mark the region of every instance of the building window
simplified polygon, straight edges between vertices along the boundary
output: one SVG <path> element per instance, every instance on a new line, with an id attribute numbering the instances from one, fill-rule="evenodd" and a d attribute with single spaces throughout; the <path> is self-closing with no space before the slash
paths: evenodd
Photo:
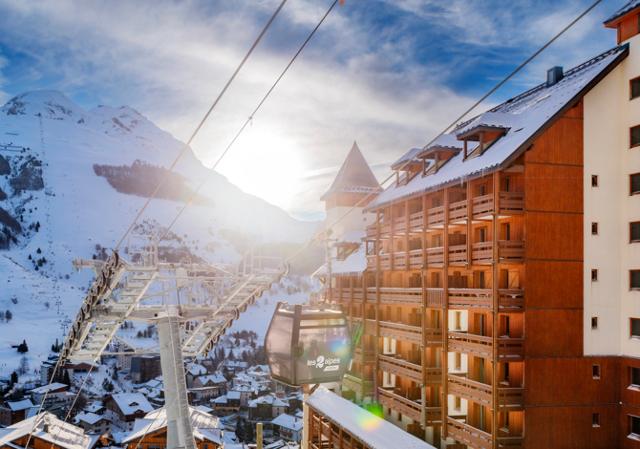
<path id="1" fill-rule="evenodd" d="M 592 175 L 591 178 L 591 186 L 594 187 L 598 187 L 598 175 Z"/>
<path id="2" fill-rule="evenodd" d="M 593 364 L 592 367 L 592 375 L 593 379 L 600 379 L 600 365 L 596 364 Z"/>
<path id="3" fill-rule="evenodd" d="M 629 382 L 629 386 L 635 388 L 640 388 L 640 368 L 638 367 L 630 367 L 629 370 L 630 378 Z"/>
<path id="4" fill-rule="evenodd" d="M 629 432 L 628 437 L 636 439 L 640 439 L 640 417 L 635 416 L 631 415 L 628 415 L 629 419 Z"/>
<path id="5" fill-rule="evenodd" d="M 640 173 L 630 174 L 630 195 L 633 195 L 640 194 Z"/>
<path id="6" fill-rule="evenodd" d="M 596 269 L 592 269 L 591 272 L 591 281 L 594 282 L 598 280 L 598 270 Z"/>
<path id="7" fill-rule="evenodd" d="M 630 290 L 640 290 L 640 272 L 639 268 L 634 270 L 629 270 L 630 276 Z"/>
<path id="8" fill-rule="evenodd" d="M 631 222 L 630 225 L 630 243 L 635 243 L 640 242 L 640 221 L 638 222 Z"/>
<path id="9" fill-rule="evenodd" d="M 638 77 L 631 80 L 630 81 L 630 99 L 634 99 L 640 96 L 640 77 Z"/>
<path id="10" fill-rule="evenodd" d="M 630 318 L 630 337 L 632 338 L 636 338 L 640 339 L 640 319 L 638 318 Z"/>
<path id="11" fill-rule="evenodd" d="M 594 330 L 596 330 L 598 326 L 598 317 L 592 317 L 591 320 L 591 328 Z"/>
<path id="12" fill-rule="evenodd" d="M 640 125 L 636 125 L 638 126 L 631 127 L 630 130 L 630 147 L 632 148 L 640 145 Z"/>
<path id="13" fill-rule="evenodd" d="M 591 225 L 591 231 L 592 235 L 598 235 L 598 223 L 596 222 L 592 222 Z"/>
<path id="14" fill-rule="evenodd" d="M 595 427 L 600 427 L 600 417 L 599 413 L 593 413 L 592 416 L 592 426 Z"/>

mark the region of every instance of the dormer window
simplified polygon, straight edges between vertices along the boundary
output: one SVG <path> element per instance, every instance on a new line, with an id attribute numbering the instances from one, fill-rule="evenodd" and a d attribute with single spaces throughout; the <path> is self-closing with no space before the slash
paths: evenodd
<path id="1" fill-rule="evenodd" d="M 462 134 L 458 135 L 458 137 L 463 143 L 463 158 L 466 159 L 470 157 L 482 155 L 493 143 L 507 133 L 508 128 L 502 127 L 482 126 L 478 126 Z M 471 148 L 470 142 L 478 142 L 478 144 L 475 148 Z"/>
<path id="2" fill-rule="evenodd" d="M 419 173 L 423 171 L 424 161 L 416 158 L 416 154 L 420 152 L 421 148 L 413 148 L 392 165 L 391 167 L 396 173 L 396 185 L 405 185 Z"/>
<path id="3" fill-rule="evenodd" d="M 435 173 L 447 162 L 453 157 L 460 152 L 460 148 L 456 148 L 441 146 L 432 146 L 418 154 L 419 158 L 424 160 L 423 169 L 423 175 L 427 175 Z"/>

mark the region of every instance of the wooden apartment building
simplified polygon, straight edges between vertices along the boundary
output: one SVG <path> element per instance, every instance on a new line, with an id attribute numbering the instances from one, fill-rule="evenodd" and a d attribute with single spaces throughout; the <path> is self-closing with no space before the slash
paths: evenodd
<path id="1" fill-rule="evenodd" d="M 343 236 L 357 236 L 355 220 L 338 234 L 331 259 L 329 299 L 342 305 L 356 329 L 362 329 L 352 365 L 343 383 L 343 395 L 358 402 L 378 402 L 383 408 L 387 420 L 441 448 L 640 448 L 640 246 L 640 178 L 640 98 L 640 48 L 640 1 L 631 1 L 605 23 L 618 30 L 618 46 L 570 70 L 555 67 L 548 70 L 546 82 L 462 124 L 423 148 L 412 149 L 393 165 L 396 181 L 379 194 L 371 194 L 372 183 L 360 187 L 362 179 L 344 179 L 325 194 L 328 216 L 336 205 L 358 205 L 355 212 L 364 216 L 360 246 Z"/>

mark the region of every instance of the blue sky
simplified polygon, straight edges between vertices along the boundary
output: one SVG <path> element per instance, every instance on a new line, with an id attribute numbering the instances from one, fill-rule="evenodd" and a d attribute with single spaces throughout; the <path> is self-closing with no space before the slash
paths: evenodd
<path id="1" fill-rule="evenodd" d="M 389 164 L 408 149 L 425 143 L 466 107 L 572 19 L 592 1 L 521 0 L 514 2 L 491 0 L 347 0 L 345 5 L 336 9 L 220 169 L 231 181 L 302 218 L 319 218 L 323 207 L 319 200 L 355 139 L 380 179 L 386 177 Z M 130 105 L 179 138 L 185 140 L 280 0 L 188 1 L 40 1 L 0 0 L 0 102 L 28 90 L 56 88 L 87 109 L 99 104 Z M 213 161 L 328 6 L 331 0 L 290 0 L 193 147 L 205 163 Z M 569 68 L 615 45 L 615 31 L 602 28 L 602 21 L 625 2 L 606 0 L 489 101 L 486 108 L 544 80 L 546 69 L 557 64 Z"/>

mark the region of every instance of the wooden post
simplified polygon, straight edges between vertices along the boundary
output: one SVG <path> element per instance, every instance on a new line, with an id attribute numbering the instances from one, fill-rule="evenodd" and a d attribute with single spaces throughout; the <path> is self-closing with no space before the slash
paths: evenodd
<path id="1" fill-rule="evenodd" d="M 493 348 L 492 393 L 493 402 L 492 415 L 492 448 L 498 448 L 497 435 L 498 424 L 497 420 L 498 416 L 498 362 L 499 358 L 498 341 L 498 309 L 499 305 L 498 288 L 499 260 L 499 238 L 498 234 L 499 230 L 498 222 L 499 214 L 499 206 L 500 172 L 496 170 L 493 174 L 493 241 L 492 280 L 492 290 L 493 295 L 492 309 L 493 327 L 492 334 Z"/>
<path id="2" fill-rule="evenodd" d="M 472 184 L 471 179 L 467 179 L 466 193 L 467 197 L 467 234 L 466 238 L 467 256 L 467 269 L 471 268 L 472 262 L 472 247 L 471 243 L 472 235 L 473 208 L 472 187 L 471 189 Z"/>
<path id="3" fill-rule="evenodd" d="M 262 422 L 258 422 L 256 426 L 256 449 L 263 449 L 263 424 Z"/>
<path id="4" fill-rule="evenodd" d="M 377 230 L 376 241 L 378 248 L 376 262 L 376 272 L 375 277 L 376 295 L 375 318 L 376 322 L 375 326 L 376 330 L 375 336 L 376 340 L 375 363 L 375 367 L 373 375 L 373 390 L 372 395 L 375 401 L 379 401 L 378 392 L 379 348 L 379 329 L 380 301 L 381 267 L 380 257 L 381 243 L 381 229 L 380 223 Z M 391 216 L 390 230 L 393 231 L 393 216 Z M 366 327 L 365 319 L 363 314 L 363 321 Z M 387 209 L 389 214 L 392 209 Z M 390 251 L 390 257 L 392 257 L 392 251 Z"/>
<path id="5" fill-rule="evenodd" d="M 444 195 L 444 216 L 443 239 L 443 288 L 442 323 L 442 383 L 442 401 L 441 405 L 442 411 L 442 439 L 445 440 L 448 436 L 448 342 L 448 279 L 449 257 L 449 239 L 448 235 L 449 219 L 449 189 L 445 188 L 443 193 Z"/>
<path id="6" fill-rule="evenodd" d="M 409 200 L 406 200 L 405 203 L 405 271 L 410 271 L 410 259 L 409 248 L 410 236 L 409 234 L 410 230 L 409 207 Z"/>

